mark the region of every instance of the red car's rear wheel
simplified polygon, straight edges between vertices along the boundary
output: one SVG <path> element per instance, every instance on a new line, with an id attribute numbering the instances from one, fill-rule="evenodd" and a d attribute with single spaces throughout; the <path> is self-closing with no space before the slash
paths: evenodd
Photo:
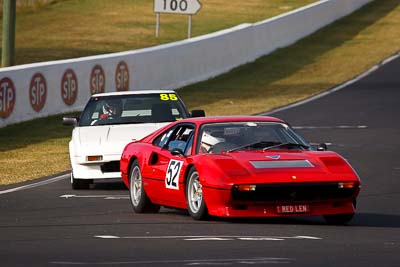
<path id="1" fill-rule="evenodd" d="M 130 181 L 130 197 L 131 203 L 133 208 L 136 213 L 152 212 L 156 212 L 161 208 L 157 205 L 153 205 L 144 190 L 141 172 L 139 164 L 137 160 L 135 160 L 132 165 L 130 175 L 129 177 Z"/>

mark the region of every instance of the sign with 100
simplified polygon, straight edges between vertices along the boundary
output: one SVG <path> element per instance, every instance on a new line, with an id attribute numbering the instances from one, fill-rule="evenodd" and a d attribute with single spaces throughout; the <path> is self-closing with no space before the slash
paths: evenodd
<path id="1" fill-rule="evenodd" d="M 192 15 L 196 13 L 201 8 L 201 4 L 196 0 L 155 0 L 154 3 L 154 12 L 157 13 L 172 13 L 181 14 Z"/>
<path id="2" fill-rule="evenodd" d="M 191 36 L 192 20 L 192 15 L 196 13 L 200 10 L 201 6 L 199 0 L 154 0 L 154 11 L 156 14 L 156 37 L 160 36 L 159 35 L 160 21 L 160 13 L 167 13 L 180 14 L 189 15 L 188 24 L 188 38 L 192 37 Z"/>

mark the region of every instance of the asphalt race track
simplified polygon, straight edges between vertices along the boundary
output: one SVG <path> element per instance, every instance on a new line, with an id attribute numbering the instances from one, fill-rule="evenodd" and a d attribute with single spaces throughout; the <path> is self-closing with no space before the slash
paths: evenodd
<path id="1" fill-rule="evenodd" d="M 215 219 L 200 222 L 192 220 L 184 211 L 164 209 L 158 214 L 137 215 L 132 212 L 128 198 L 128 192 L 121 183 L 98 183 L 90 190 L 72 191 L 67 178 L 36 187 L 5 193 L 10 187 L 0 187 L 0 266 L 187 266 L 274 266 L 400 266 L 400 57 L 359 81 L 343 89 L 308 103 L 272 114 L 288 121 L 313 143 L 326 142 L 331 143 L 329 148 L 342 154 L 353 164 L 362 179 L 363 186 L 358 203 L 358 212 L 349 226 L 329 226 L 320 218 L 273 219 L 251 220 L 229 220 Z"/>

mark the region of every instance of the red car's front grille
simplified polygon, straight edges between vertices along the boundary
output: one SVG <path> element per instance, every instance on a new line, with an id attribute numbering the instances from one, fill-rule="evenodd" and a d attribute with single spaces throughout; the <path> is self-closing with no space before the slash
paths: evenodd
<path id="1" fill-rule="evenodd" d="M 340 199 L 351 198 L 358 192 L 358 186 L 351 188 L 340 188 L 339 183 L 312 183 L 268 184 L 257 184 L 255 190 L 251 191 L 239 191 L 238 186 L 233 186 L 232 193 L 232 198 L 235 200 L 264 201 L 306 201 Z"/>

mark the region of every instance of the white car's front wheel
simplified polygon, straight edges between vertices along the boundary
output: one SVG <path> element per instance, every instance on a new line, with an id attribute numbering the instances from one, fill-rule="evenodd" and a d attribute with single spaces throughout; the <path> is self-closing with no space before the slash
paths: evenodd
<path id="1" fill-rule="evenodd" d="M 140 168 L 139 164 L 137 160 L 135 160 L 132 165 L 129 178 L 130 180 L 130 188 L 129 186 L 130 193 L 130 197 L 131 203 L 133 208 L 136 213 L 153 212 L 157 212 L 160 207 L 156 205 L 152 204 L 145 191 L 143 187 L 143 182 Z"/>
<path id="2" fill-rule="evenodd" d="M 93 180 L 83 179 L 78 179 L 74 177 L 72 171 L 71 174 L 71 183 L 72 189 L 76 190 L 85 189 L 89 189 L 90 185 L 92 181 Z"/>

